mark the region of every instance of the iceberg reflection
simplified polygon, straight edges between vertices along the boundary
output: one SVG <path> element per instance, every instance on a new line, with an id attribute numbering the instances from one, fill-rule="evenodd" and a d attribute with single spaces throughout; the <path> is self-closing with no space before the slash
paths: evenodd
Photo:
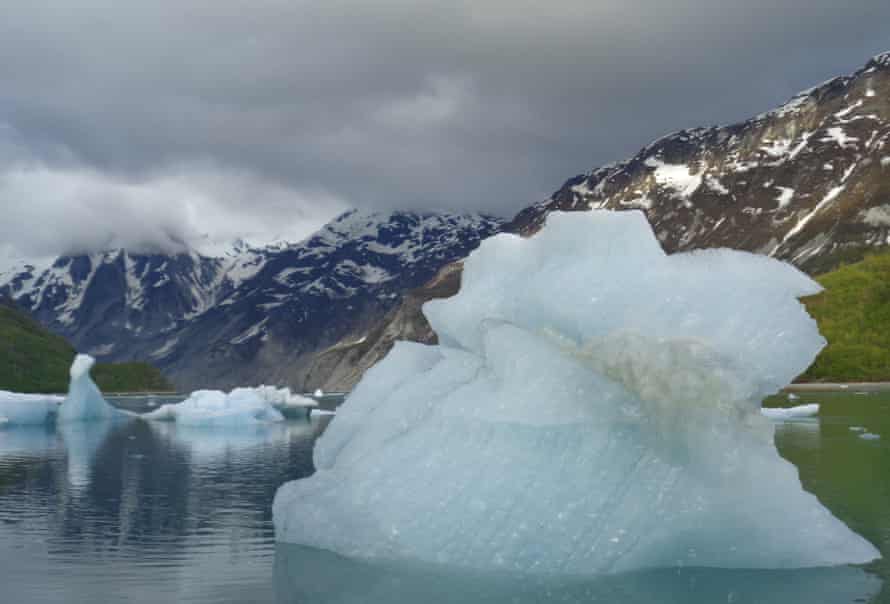
<path id="1" fill-rule="evenodd" d="M 881 580 L 859 568 L 851 567 L 814 568 L 797 570 L 729 570 L 704 568 L 666 569 L 578 578 L 553 577 L 504 573 L 477 573 L 435 565 L 408 563 L 371 563 L 343 557 L 333 553 L 297 545 L 279 543 L 276 548 L 275 575 L 276 596 L 279 603 L 322 604 L 326 603 L 389 604 L 397 602 L 514 604 L 528 602 L 610 602 L 626 604 L 663 604 L 730 603 L 787 604 L 795 601 L 813 604 L 838 604 L 869 600 L 881 590 Z"/>

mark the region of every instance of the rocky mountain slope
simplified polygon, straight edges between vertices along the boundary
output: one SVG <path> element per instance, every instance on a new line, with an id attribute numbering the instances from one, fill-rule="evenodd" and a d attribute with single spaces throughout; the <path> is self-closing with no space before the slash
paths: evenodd
<path id="1" fill-rule="evenodd" d="M 758 252 L 787 260 L 810 272 L 821 272 L 847 259 L 860 259 L 864 250 L 887 244 L 890 236 L 890 52 L 876 57 L 850 76 L 839 77 L 799 94 L 779 108 L 738 124 L 681 131 L 655 141 L 630 159 L 570 179 L 552 197 L 521 212 L 506 229 L 527 235 L 536 231 L 551 210 L 574 211 L 601 208 L 618 210 L 636 208 L 644 211 L 667 252 L 709 247 L 727 247 Z"/>
<path id="2" fill-rule="evenodd" d="M 664 249 L 669 252 L 712 247 L 727 247 L 766 254 L 789 261 L 814 275 L 862 258 L 867 251 L 890 246 L 890 52 L 875 57 L 851 76 L 838 77 L 799 94 L 779 108 L 734 125 L 680 131 L 653 142 L 632 158 L 572 178 L 548 199 L 522 210 L 503 230 L 530 237 L 539 230 L 551 211 L 582 211 L 601 208 L 615 210 L 637 209 L 644 211 Z M 413 291 L 393 313 L 395 333 L 388 333 L 385 342 L 402 338 L 431 343 L 435 337 L 415 301 L 454 295 L 434 281 Z M 447 271 L 454 283 L 460 280 L 460 264 Z M 365 357 L 360 364 L 370 366 L 375 359 Z"/>
<path id="3" fill-rule="evenodd" d="M 442 266 L 466 256 L 484 238 L 499 230 L 500 222 L 488 216 L 406 212 L 366 213 L 351 211 L 337 218 L 311 237 L 296 244 L 279 244 L 261 249 L 239 244 L 222 257 L 212 258 L 193 252 L 175 255 L 132 254 L 124 250 L 58 258 L 50 267 L 27 266 L 0 277 L 0 288 L 39 321 L 101 360 L 149 360 L 163 370 L 180 388 L 219 387 L 266 382 L 312 389 L 327 379 L 319 374 L 313 383 L 306 380 L 318 351 L 361 338 L 400 302 L 403 292 L 427 282 Z"/>
<path id="4" fill-rule="evenodd" d="M 386 214 L 346 213 L 304 242 L 257 248 L 239 244 L 221 258 L 191 253 L 173 256 L 129 254 L 120 250 L 93 255 L 61 258 L 48 268 L 29 267 L 0 276 L 0 293 L 7 292 L 44 324 L 73 341 L 78 348 L 108 360 L 147 359 L 161 367 L 180 387 L 221 386 L 267 382 L 301 388 L 347 389 L 399 339 L 433 341 L 435 336 L 419 310 L 423 301 L 456 293 L 460 278 L 460 260 L 484 238 L 501 229 L 532 236 L 552 210 L 582 211 L 594 208 L 643 210 L 667 252 L 709 247 L 729 247 L 767 254 L 793 262 L 812 274 L 820 273 L 890 243 L 890 52 L 876 57 L 850 76 L 839 77 L 797 95 L 781 107 L 738 124 L 681 131 L 650 144 L 632 158 L 570 179 L 551 197 L 524 210 L 505 226 L 489 217 L 397 212 Z"/>

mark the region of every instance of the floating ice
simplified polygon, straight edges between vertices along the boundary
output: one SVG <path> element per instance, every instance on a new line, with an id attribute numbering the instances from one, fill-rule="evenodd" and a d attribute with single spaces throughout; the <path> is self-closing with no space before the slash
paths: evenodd
<path id="1" fill-rule="evenodd" d="M 571 215 L 553 214 L 540 234 L 528 240 L 505 234 L 488 239 L 466 261 L 462 290 L 452 299 L 428 302 L 423 310 L 439 337 L 438 347 L 402 342 L 364 376 L 315 446 L 315 475 L 280 487 L 273 508 L 277 540 L 323 548 L 354 557 L 417 560 L 481 569 L 543 573 L 590 574 L 682 565 L 734 568 L 792 568 L 868 561 L 879 556 L 876 548 L 850 530 L 801 487 L 795 467 L 779 456 L 773 443 L 773 424 L 760 415 L 760 400 L 788 384 L 808 366 L 825 342 L 797 298 L 819 292 L 819 285 L 791 266 L 763 256 L 720 249 L 665 256 L 641 212 L 593 212 Z"/>
<path id="2" fill-rule="evenodd" d="M 0 391 L 0 430 L 5 426 L 11 426 L 50 424 L 54 421 L 64 397 L 52 395 L 45 395 L 23 394 L 5 391 Z"/>
<path id="3" fill-rule="evenodd" d="M 319 405 L 315 400 L 292 392 L 289 388 L 279 388 L 263 385 L 253 389 L 247 388 L 237 389 L 232 393 L 243 391 L 252 391 L 265 401 L 280 411 L 286 416 L 295 415 L 306 416 L 309 410 Z"/>
<path id="4" fill-rule="evenodd" d="M 880 439 L 880 435 L 868 432 L 864 432 L 864 433 L 859 434 L 859 438 L 865 440 L 878 440 Z"/>
<path id="5" fill-rule="evenodd" d="M 58 422 L 98 420 L 111 418 L 116 412 L 114 408 L 105 401 L 100 391 L 90 377 L 90 371 L 96 361 L 93 357 L 83 354 L 78 354 L 75 358 L 70 369 L 70 382 L 68 394 L 58 411 Z"/>
<path id="6" fill-rule="evenodd" d="M 781 421 L 799 418 L 811 417 L 818 414 L 820 406 L 816 403 L 801 405 L 789 408 L 762 408 L 761 413 L 766 417 L 773 420 Z"/>
<path id="7" fill-rule="evenodd" d="M 284 420 L 282 413 L 269 401 L 270 395 L 267 391 L 251 388 L 237 388 L 228 394 L 214 390 L 203 390 L 195 391 L 183 402 L 163 405 L 157 409 L 141 416 L 146 419 L 165 421 L 174 421 L 181 425 L 198 426 L 234 426 L 254 422 L 275 422 Z M 275 399 L 278 404 L 285 405 L 280 399 Z"/>
<path id="8" fill-rule="evenodd" d="M 117 413 L 104 399 L 101 393 L 90 377 L 90 371 L 96 360 L 88 355 L 78 354 L 70 367 L 70 382 L 68 396 L 24 394 L 0 391 L 0 415 L 7 419 L 7 425 L 24 425 L 51 424 L 55 422 L 64 422 L 106 419 Z"/>

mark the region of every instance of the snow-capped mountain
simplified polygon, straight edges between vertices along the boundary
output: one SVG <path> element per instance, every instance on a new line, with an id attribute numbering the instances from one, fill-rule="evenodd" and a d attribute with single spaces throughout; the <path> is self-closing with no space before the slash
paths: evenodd
<path id="1" fill-rule="evenodd" d="M 845 262 L 858 260 L 870 249 L 890 245 L 890 52 L 875 57 L 851 76 L 839 77 L 795 96 L 780 108 L 735 125 L 681 131 L 655 141 L 632 158 L 571 178 L 551 197 L 522 211 L 501 230 L 531 236 L 538 231 L 551 211 L 584 211 L 598 207 L 615 210 L 639 209 L 645 212 L 666 252 L 712 247 L 726 247 L 764 253 L 792 262 L 813 275 Z M 453 295 L 460 285 L 460 263 L 444 268 L 437 278 L 405 295 L 401 304 L 385 317 L 381 341 L 405 339 L 433 344 L 436 337 L 420 310 L 423 301 Z M 362 369 L 370 366 L 383 355 L 367 343 L 363 349 L 340 355 Z"/>
<path id="2" fill-rule="evenodd" d="M 217 258 L 191 252 L 174 255 L 136 254 L 123 250 L 57 258 L 49 267 L 27 266 L 0 276 L 0 292 L 7 293 L 41 322 L 72 341 L 77 348 L 105 360 L 147 359 L 162 369 L 179 387 L 222 386 L 268 382 L 308 388 L 316 385 L 305 381 L 314 353 L 359 337 L 400 301 L 402 293 L 429 280 L 442 266 L 461 258 L 500 227 L 499 220 L 481 215 L 400 212 L 374 213 L 353 211 L 343 214 L 303 242 L 256 247 L 238 241 Z"/>
<path id="3" fill-rule="evenodd" d="M 552 197 L 521 212 L 506 228 L 526 235 L 535 232 L 551 210 L 622 209 L 638 208 L 644 211 L 667 252 L 708 247 L 728 247 L 759 252 L 790 261 L 813 273 L 861 255 L 866 248 L 887 245 L 890 234 L 890 52 L 875 57 L 853 75 L 836 78 L 799 94 L 779 108 L 735 125 L 681 131 L 655 141 L 630 159 L 572 178 Z"/>

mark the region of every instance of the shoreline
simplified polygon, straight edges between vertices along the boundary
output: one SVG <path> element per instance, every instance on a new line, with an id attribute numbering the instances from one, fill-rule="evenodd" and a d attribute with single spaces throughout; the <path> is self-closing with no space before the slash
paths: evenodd
<path id="1" fill-rule="evenodd" d="M 781 392 L 874 392 L 890 391 L 890 382 L 805 382 L 803 383 L 794 383 L 782 389 Z"/>

